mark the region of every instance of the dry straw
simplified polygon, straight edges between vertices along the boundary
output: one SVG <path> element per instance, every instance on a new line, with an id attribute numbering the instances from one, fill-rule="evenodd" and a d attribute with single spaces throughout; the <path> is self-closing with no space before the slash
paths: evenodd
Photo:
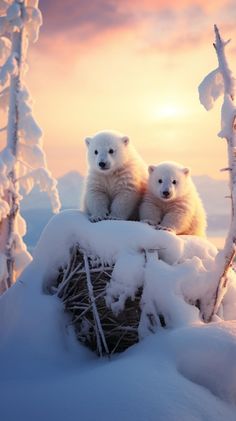
<path id="1" fill-rule="evenodd" d="M 121 352 L 138 342 L 138 327 L 141 315 L 141 311 L 139 306 L 142 290 L 140 289 L 134 300 L 127 299 L 124 310 L 116 316 L 113 313 L 106 305 L 105 298 L 107 285 L 110 281 L 112 273 L 113 267 L 104 265 L 99 257 L 90 256 L 76 244 L 71 249 L 69 261 L 64 268 L 60 268 L 54 291 L 62 301 L 66 311 L 70 314 L 77 338 L 100 356 L 105 355 L 111 355 L 116 352 Z"/>

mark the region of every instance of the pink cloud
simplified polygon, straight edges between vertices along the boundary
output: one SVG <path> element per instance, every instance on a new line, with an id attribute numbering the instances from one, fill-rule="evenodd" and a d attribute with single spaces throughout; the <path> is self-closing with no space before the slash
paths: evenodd
<path id="1" fill-rule="evenodd" d="M 187 0 L 174 1 L 174 0 L 157 1 L 147 0 L 143 1 L 119 0 L 92 0 L 88 2 L 81 0 L 70 0 L 66 1 L 58 0 L 56 8 L 53 0 L 41 0 L 40 5 L 44 19 L 39 41 L 34 48 L 42 56 L 47 56 L 55 68 L 60 68 L 60 73 L 69 74 L 70 68 L 75 65 L 82 55 L 95 54 L 99 51 L 116 49 L 117 44 L 123 46 L 124 52 L 129 50 L 131 54 L 145 55 L 162 53 L 167 55 L 170 59 L 184 51 L 190 51 L 212 43 L 214 39 L 213 25 L 217 23 L 222 32 L 223 37 L 236 39 L 236 29 L 235 25 L 236 13 L 236 7 L 233 1 L 216 0 L 203 3 L 202 0 L 191 1 Z"/>
<path id="2" fill-rule="evenodd" d="M 142 45 L 142 49 L 148 51 L 156 48 L 168 50 L 193 47 L 211 38 L 213 24 L 217 23 L 221 28 L 230 28 L 234 31 L 233 25 L 236 17 L 236 7 L 233 1 L 212 0 L 208 1 L 198 0 L 191 1 L 187 0 L 144 0 L 118 0 L 92 0 L 88 2 L 81 0 L 58 0 L 55 5 L 54 0 L 40 0 L 40 6 L 43 14 L 44 22 L 41 33 L 41 45 L 59 52 L 61 47 L 67 45 L 68 51 L 96 47 L 104 42 L 108 44 L 114 38 L 133 32 L 134 42 L 138 45 Z"/>

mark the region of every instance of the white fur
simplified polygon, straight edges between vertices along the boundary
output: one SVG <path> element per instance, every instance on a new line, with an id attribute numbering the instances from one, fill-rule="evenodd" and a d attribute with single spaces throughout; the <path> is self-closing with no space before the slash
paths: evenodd
<path id="1" fill-rule="evenodd" d="M 140 208 L 140 219 L 153 225 L 172 230 L 177 234 L 189 234 L 201 236 L 205 236 L 206 222 L 206 215 L 200 198 L 190 175 L 190 170 L 174 162 L 163 162 L 158 165 L 149 167 L 149 177 L 147 190 Z"/>
<path id="2" fill-rule="evenodd" d="M 84 210 L 90 216 L 91 220 L 96 221 L 108 218 L 115 219 L 134 219 L 138 217 L 138 210 L 147 182 L 147 167 L 131 144 L 128 137 L 114 131 L 102 131 L 91 137 L 85 139 L 88 149 L 88 158 L 89 168 L 84 195 Z"/>

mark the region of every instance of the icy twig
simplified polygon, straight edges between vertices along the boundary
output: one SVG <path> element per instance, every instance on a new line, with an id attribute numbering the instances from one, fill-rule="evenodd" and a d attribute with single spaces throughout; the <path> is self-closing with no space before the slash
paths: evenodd
<path id="1" fill-rule="evenodd" d="M 74 275 L 79 269 L 82 265 L 80 262 L 75 268 L 75 269 L 68 274 L 69 271 L 67 270 L 66 269 L 65 276 L 57 291 L 57 294 L 60 298 L 61 294 L 61 293 L 65 287 L 67 285 Z M 69 268 L 69 265 L 68 266 Z M 63 297 L 62 298 L 63 300 Z"/>
<path id="2" fill-rule="evenodd" d="M 104 333 L 101 324 L 100 320 L 95 301 L 95 298 L 93 292 L 93 288 L 90 276 L 90 273 L 88 259 L 86 254 L 84 254 L 84 262 L 86 274 L 88 291 L 89 295 L 92 305 L 96 333 L 97 339 L 98 351 L 100 356 L 104 355 L 103 354 L 102 349 L 102 345 L 103 344 L 106 353 L 109 354 L 109 350 L 106 341 Z"/>

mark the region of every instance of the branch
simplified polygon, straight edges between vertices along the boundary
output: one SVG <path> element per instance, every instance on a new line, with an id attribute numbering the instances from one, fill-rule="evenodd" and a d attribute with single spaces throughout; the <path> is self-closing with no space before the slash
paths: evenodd
<path id="1" fill-rule="evenodd" d="M 216 283 L 213 295 L 208 303 L 203 304 L 203 317 L 205 321 L 211 321 L 214 314 L 217 313 L 228 287 L 228 277 L 236 252 L 236 109 L 233 102 L 235 95 L 235 80 L 230 69 L 229 68 L 225 54 L 225 47 L 231 40 L 223 41 L 216 25 L 214 27 L 216 39 L 214 45 L 218 59 L 219 67 L 224 83 L 224 99 L 222 107 L 222 129 L 219 135 L 227 140 L 228 152 L 228 166 L 221 170 L 229 172 L 231 207 L 231 222 L 229 231 L 225 243 L 224 248 L 218 255 L 216 261 L 216 267 L 214 275 L 217 283 Z"/>
<path id="2" fill-rule="evenodd" d="M 97 308 L 93 291 L 93 288 L 90 275 L 90 270 L 88 260 L 88 258 L 86 254 L 84 254 L 84 264 L 86 273 L 88 292 L 90 300 L 92 307 L 94 319 L 94 323 L 96 334 L 97 339 L 98 351 L 101 357 L 103 355 L 102 348 L 102 344 L 103 344 L 105 351 L 107 355 L 109 354 L 109 350 L 107 345 L 106 340 L 101 323 Z"/>
<path id="3" fill-rule="evenodd" d="M 230 99 L 234 100 L 235 94 L 235 79 L 233 78 L 231 70 L 229 68 L 225 54 L 225 46 L 228 45 L 231 40 L 224 41 L 221 37 L 217 25 L 214 25 L 215 37 L 216 37 L 215 42 L 213 45 L 216 51 L 217 56 L 219 65 L 219 70 L 220 70 L 223 77 L 224 83 L 224 88 L 225 94 L 227 94 L 232 98 Z"/>

